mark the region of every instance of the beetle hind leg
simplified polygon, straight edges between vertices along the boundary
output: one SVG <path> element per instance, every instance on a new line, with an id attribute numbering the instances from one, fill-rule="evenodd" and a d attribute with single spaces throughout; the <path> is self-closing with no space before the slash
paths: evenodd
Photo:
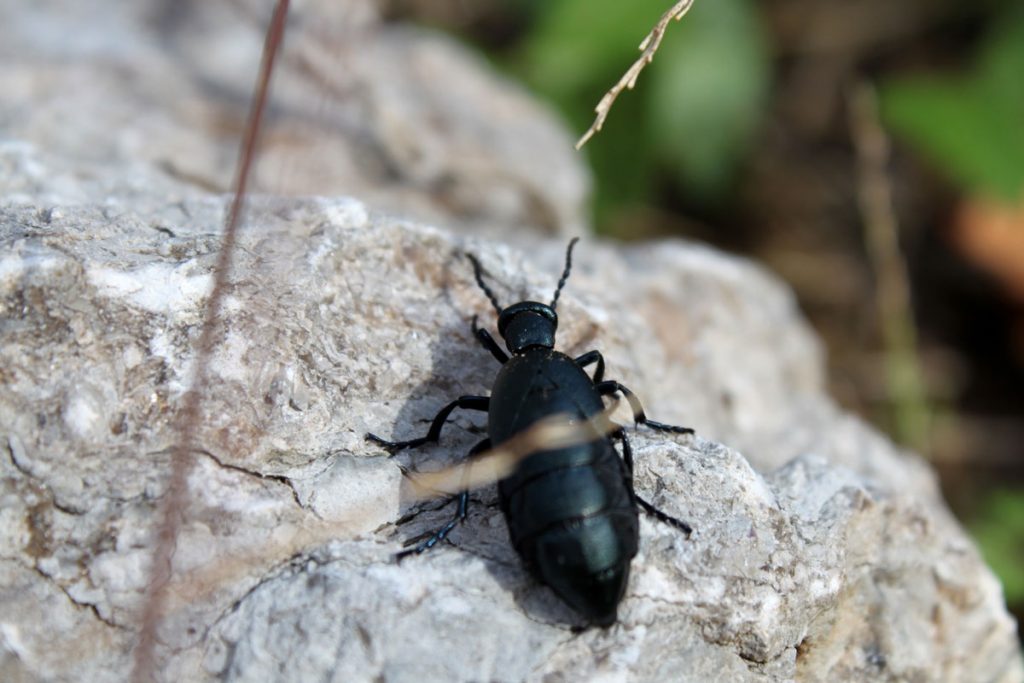
<path id="1" fill-rule="evenodd" d="M 437 531 L 426 533 L 408 540 L 404 545 L 407 547 L 416 544 L 416 546 L 396 553 L 395 557 L 396 561 L 400 561 L 409 555 L 422 553 L 431 548 L 446 538 L 449 533 L 467 516 L 469 491 L 463 491 L 453 499 L 458 501 L 455 516 Z"/>
<path id="2" fill-rule="evenodd" d="M 467 517 L 469 495 L 468 490 L 463 490 L 451 500 L 457 500 L 456 512 L 453 518 L 435 532 L 427 532 L 408 540 L 404 545 L 408 548 L 396 554 L 395 559 L 399 561 L 412 554 L 420 554 L 433 547 L 438 543 L 444 540 L 453 529 Z M 490 448 L 490 439 L 485 439 L 474 446 L 468 453 L 467 457 L 472 457 Z M 408 547 L 416 544 L 412 549 Z"/>
<path id="3" fill-rule="evenodd" d="M 653 517 L 664 523 L 674 527 L 681 531 L 688 537 L 692 534 L 692 527 L 683 521 L 664 512 L 634 493 L 634 497 L 636 501 L 644 511 Z"/>
<path id="4" fill-rule="evenodd" d="M 621 429 L 611 435 L 622 442 L 623 452 L 623 458 L 626 470 L 626 482 L 634 501 L 647 513 L 664 523 L 679 529 L 688 537 L 692 534 L 692 527 L 685 522 L 662 511 L 638 495 L 635 491 L 633 483 L 633 458 L 631 445 L 624 429 Z"/>

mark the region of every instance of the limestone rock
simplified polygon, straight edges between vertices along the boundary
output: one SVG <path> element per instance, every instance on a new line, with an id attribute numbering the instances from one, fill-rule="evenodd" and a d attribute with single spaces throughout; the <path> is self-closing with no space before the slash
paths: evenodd
<path id="1" fill-rule="evenodd" d="M 623 680 L 652 681 L 1021 680 L 1021 660 L 998 584 L 945 508 L 927 466 L 836 409 L 822 393 L 820 353 L 785 288 L 754 266 L 695 245 L 673 241 L 629 249 L 585 241 L 560 304 L 560 347 L 573 354 L 600 347 L 609 362 L 608 374 L 636 390 L 654 418 L 695 426 L 696 439 L 636 431 L 637 488 L 658 505 L 694 524 L 692 539 L 644 518 L 640 553 L 615 628 L 574 633 L 577 617 L 526 573 L 508 544 L 493 485 L 475 492 L 469 518 L 452 536 L 452 544 L 398 565 L 391 558 L 402 541 L 441 524 L 452 510 L 410 502 L 398 465 L 430 469 L 458 458 L 478 438 L 473 415 L 458 415 L 437 447 L 391 459 L 362 439 L 369 430 L 401 438 L 420 433 L 439 406 L 458 394 L 487 392 L 496 364 L 470 335 L 470 317 L 493 318 L 462 251 L 480 255 L 502 301 L 550 295 L 565 245 L 544 241 L 528 252 L 379 215 L 355 200 L 255 200 L 238 250 L 203 410 L 169 612 L 160 632 L 162 675 L 167 680 Z M 5 435 L 0 665 L 4 680 L 123 680 L 130 663 L 158 499 L 164 491 L 173 413 L 187 384 L 226 199 L 212 197 L 161 206 L 8 204 L 0 214 L 3 236 L 0 424 Z"/>
<path id="2" fill-rule="evenodd" d="M 281 60 L 276 72 L 254 180 L 256 192 L 358 196 L 374 207 L 472 232 L 499 235 L 527 229 L 546 234 L 579 235 L 587 229 L 584 214 L 590 179 L 562 124 L 533 99 L 448 37 L 376 19 L 372 1 L 313 0 L 294 4 Z M 133 3 L 56 0 L 34 3 L 0 0 L 0 129 L 5 137 L 30 143 L 74 163 L 68 171 L 83 182 L 79 190 L 116 177 L 130 183 L 133 174 L 113 169 L 147 164 L 162 171 L 163 183 L 178 179 L 184 192 L 228 192 L 273 1 L 245 0 L 229 2 L 141 0 Z"/>
<path id="3" fill-rule="evenodd" d="M 944 505 L 928 466 L 834 406 L 823 391 L 821 351 L 782 284 L 747 262 L 681 241 L 626 248 L 584 239 L 560 306 L 559 348 L 573 354 L 601 348 L 612 376 L 637 391 L 653 418 L 693 426 L 695 439 L 636 431 L 637 489 L 696 528 L 692 539 L 644 518 L 640 550 L 616 627 L 573 632 L 578 618 L 525 572 L 507 540 L 493 485 L 474 492 L 469 517 L 445 546 L 397 565 L 391 558 L 402 542 L 444 522 L 452 510 L 413 501 L 399 466 L 429 470 L 456 461 L 479 436 L 480 417 L 456 415 L 438 446 L 390 458 L 364 440 L 367 430 L 405 439 L 454 395 L 487 392 L 497 367 L 469 332 L 474 314 L 493 328 L 493 312 L 474 282 L 464 251 L 479 254 L 502 301 L 549 297 L 561 267 L 565 242 L 509 231 L 518 222 L 560 233 L 578 228 L 585 178 L 553 124 L 527 98 L 495 82 L 460 50 L 434 37 L 376 23 L 371 15 L 352 18 L 371 33 L 340 80 L 360 94 L 337 105 L 357 133 L 330 144 L 310 135 L 297 145 L 335 147 L 349 199 L 253 197 L 235 257 L 198 431 L 167 613 L 159 633 L 160 680 L 262 680 L 1019 681 L 1024 678 L 1015 632 L 996 581 Z M 233 115 L 248 86 L 237 73 L 254 38 L 228 39 L 211 3 L 178 17 L 153 12 L 182 3 L 68 3 L 6 3 L 0 34 L 0 424 L 0 681 L 122 681 L 130 670 L 160 499 L 165 495 L 175 416 L 190 380 L 203 308 L 218 250 L 237 129 Z M 453 97 L 462 85 L 517 115 L 463 119 Z M 410 114 L 409 121 L 358 116 L 385 105 Z M 282 120 L 303 110 L 290 94 L 277 107 Z M 426 88 L 423 73 L 448 73 L 443 91 Z M 502 233 L 501 243 L 465 233 L 482 225 Z M 272 124 L 266 138 L 291 139 Z"/>

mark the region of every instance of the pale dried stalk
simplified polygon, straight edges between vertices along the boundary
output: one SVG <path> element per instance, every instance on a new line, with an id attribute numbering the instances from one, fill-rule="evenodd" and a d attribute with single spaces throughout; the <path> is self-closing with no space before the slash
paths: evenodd
<path id="1" fill-rule="evenodd" d="M 622 427 L 609 419 L 618 407 L 617 401 L 605 410 L 585 421 L 566 414 L 557 414 L 539 421 L 510 440 L 467 461 L 436 472 L 409 476 L 412 503 L 491 484 L 509 475 L 523 459 L 537 452 L 587 443 L 617 431 Z M 172 612 L 206 598 L 226 583 L 232 583 L 258 566 L 274 566 L 311 548 L 345 536 L 353 521 L 361 518 L 367 512 L 360 506 L 353 506 L 335 520 L 305 522 L 290 539 L 272 542 L 187 573 L 174 585 L 168 611 Z"/>
<path id="2" fill-rule="evenodd" d="M 508 441 L 464 463 L 433 473 L 420 474 L 409 478 L 417 499 L 426 499 L 442 493 L 455 493 L 463 489 L 475 488 L 495 482 L 511 474 L 521 460 L 534 453 L 577 445 L 601 438 L 621 428 L 609 419 L 617 407 L 617 403 L 588 420 L 574 421 L 568 414 L 557 414 L 534 423 L 531 427 Z"/>
<path id="3" fill-rule="evenodd" d="M 595 108 L 596 118 L 590 127 L 575 145 L 578 151 L 595 134 L 600 131 L 615 100 L 624 89 L 633 89 L 637 79 L 642 71 L 653 59 L 654 55 L 658 49 L 670 21 L 674 19 L 679 21 L 691 8 L 695 0 L 681 0 L 663 14 L 654 27 L 640 45 L 641 55 L 610 90 L 603 97 Z"/>

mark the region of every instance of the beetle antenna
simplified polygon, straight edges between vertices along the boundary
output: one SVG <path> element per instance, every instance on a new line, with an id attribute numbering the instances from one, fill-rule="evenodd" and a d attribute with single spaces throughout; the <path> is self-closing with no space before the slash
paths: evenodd
<path id="1" fill-rule="evenodd" d="M 550 307 L 554 310 L 560 295 L 560 293 L 568 278 L 572 267 L 572 252 L 575 245 L 580 239 L 575 236 L 570 242 L 567 248 L 566 254 L 565 267 L 561 277 L 557 285 Z"/>
<path id="2" fill-rule="evenodd" d="M 483 282 L 482 269 L 478 260 L 473 254 L 467 253 L 466 255 L 472 263 L 476 282 L 483 291 L 492 304 L 498 315 L 502 313 L 502 308 L 499 304 L 495 295 L 489 287 Z"/>

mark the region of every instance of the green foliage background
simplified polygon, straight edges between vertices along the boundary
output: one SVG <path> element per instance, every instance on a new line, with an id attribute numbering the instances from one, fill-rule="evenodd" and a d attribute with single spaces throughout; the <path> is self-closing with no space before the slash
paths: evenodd
<path id="1" fill-rule="evenodd" d="M 887 79 L 882 95 L 885 119 L 892 129 L 935 163 L 966 191 L 987 195 L 1008 203 L 1024 200 L 1024 10 L 1023 6 L 998 15 L 983 41 L 973 67 L 963 73 L 932 73 Z"/>

